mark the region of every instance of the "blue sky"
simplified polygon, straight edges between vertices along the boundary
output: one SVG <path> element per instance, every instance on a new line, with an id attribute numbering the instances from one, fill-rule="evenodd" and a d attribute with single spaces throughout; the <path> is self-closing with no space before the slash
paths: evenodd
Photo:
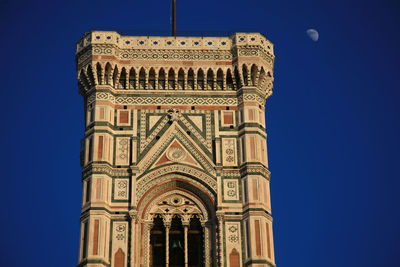
<path id="1" fill-rule="evenodd" d="M 400 94 L 399 49 L 400 2 L 394 0 L 370 1 L 252 1 L 183 1 L 177 0 L 177 29 L 187 31 L 261 31 L 276 45 L 274 94 L 267 102 L 267 127 L 273 213 L 276 262 L 278 267 L 399 266 L 400 228 L 399 198 L 400 178 L 398 173 L 400 124 L 399 98 Z M 83 102 L 77 88 L 75 64 L 75 43 L 85 32 L 96 29 L 151 30 L 170 30 L 170 1 L 17 1 L 0 0 L 0 47 L 2 61 L 0 65 L 2 112 L 1 149 L 1 174 L 0 200 L 3 205 L 0 221 L 2 231 L 0 265 L 9 267 L 20 266 L 73 266 L 77 264 L 81 192 L 81 176 L 79 162 L 80 139 L 83 135 Z M 314 42 L 305 34 L 308 28 L 316 28 L 320 34 L 319 42 Z"/>

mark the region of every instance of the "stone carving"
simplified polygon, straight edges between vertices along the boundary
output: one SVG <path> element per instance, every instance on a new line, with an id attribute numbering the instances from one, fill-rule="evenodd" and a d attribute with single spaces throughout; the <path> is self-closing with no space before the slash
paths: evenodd
<path id="1" fill-rule="evenodd" d="M 172 147 L 168 149 L 166 155 L 168 159 L 175 162 L 179 162 L 185 158 L 186 157 L 186 153 L 182 148 L 176 147 Z"/>
<path id="2" fill-rule="evenodd" d="M 206 97 L 202 96 L 192 97 L 180 97 L 174 96 L 166 97 L 144 96 L 119 96 L 115 98 L 111 93 L 101 92 L 96 92 L 95 97 L 92 101 L 97 100 L 108 100 L 114 104 L 123 105 L 130 104 L 145 105 L 143 104 L 152 105 L 199 105 L 216 106 L 221 105 L 228 106 L 237 105 L 238 103 L 236 96 L 228 97 L 229 96 L 213 97 Z"/>
<path id="3" fill-rule="evenodd" d="M 175 128 L 175 130 L 171 133 L 168 136 L 160 146 L 151 155 L 151 157 L 146 159 L 143 165 L 140 166 L 141 171 L 147 170 L 156 159 L 164 151 L 171 140 L 175 138 L 181 142 L 192 154 L 197 161 L 204 167 L 206 171 L 212 175 L 215 175 L 215 170 L 213 166 L 207 159 L 188 139 L 180 130 L 179 128 Z"/>
<path id="4" fill-rule="evenodd" d="M 240 250 L 240 233 L 239 228 L 240 230 L 240 224 L 236 222 L 226 222 L 225 227 L 225 233 L 227 237 L 228 243 L 227 242 L 227 247 L 230 251 L 233 248 Z"/>
<path id="5" fill-rule="evenodd" d="M 128 165 L 129 163 L 129 147 L 130 147 L 129 143 L 130 141 L 128 137 L 117 137 L 117 152 L 116 165 Z"/>
<path id="6" fill-rule="evenodd" d="M 114 237 L 115 239 L 124 243 L 126 243 L 127 225 L 125 222 L 114 222 Z"/>
<path id="7" fill-rule="evenodd" d="M 215 195 L 217 188 L 216 180 L 202 172 L 201 172 L 189 167 L 176 165 L 177 166 L 170 166 L 158 169 L 150 173 L 138 178 L 137 184 L 136 201 L 137 203 L 148 190 L 152 187 L 163 182 L 172 178 L 177 178 L 181 179 L 186 180 L 190 183 L 192 183 L 201 188 L 210 195 Z M 167 174 L 170 173 L 175 173 L 180 172 L 188 174 L 195 177 L 209 186 L 215 192 L 212 192 L 206 187 L 201 183 L 192 178 L 187 177 L 174 174 Z"/>
<path id="8" fill-rule="evenodd" d="M 223 180 L 224 188 L 224 200 L 239 200 L 238 187 L 238 180 L 236 179 L 225 179 Z"/>
<path id="9" fill-rule="evenodd" d="M 117 177 L 125 176 L 129 176 L 129 171 L 128 173 L 127 169 L 117 168 L 113 168 L 107 165 L 98 164 L 94 163 L 93 165 L 88 165 L 82 172 L 82 176 L 85 178 L 92 174 L 97 173 L 103 174 L 104 173 L 110 176 L 119 176 Z"/>
<path id="10" fill-rule="evenodd" d="M 117 200 L 128 200 L 128 187 L 129 183 L 127 179 L 115 179 L 114 184 L 114 199 Z"/>
<path id="11" fill-rule="evenodd" d="M 126 230 L 126 226 L 124 225 L 120 224 L 118 225 L 117 225 L 115 229 L 116 229 L 116 239 L 121 241 L 121 240 L 125 241 L 126 236 L 125 234 Z"/>
<path id="12" fill-rule="evenodd" d="M 235 166 L 236 164 L 236 139 L 232 138 L 225 138 L 222 140 L 223 148 L 223 162 L 225 166 Z"/>
<path id="13" fill-rule="evenodd" d="M 172 109 L 168 110 L 168 118 L 170 122 L 179 121 L 181 116 L 181 115 L 179 111 L 180 110 L 175 109 Z"/>
<path id="14" fill-rule="evenodd" d="M 188 224 L 191 217 L 197 217 L 202 219 L 208 217 L 206 214 L 204 217 L 203 213 L 202 208 L 197 206 L 198 205 L 188 197 L 178 193 L 176 193 L 162 199 L 158 201 L 151 209 L 149 213 L 151 217 L 161 216 L 164 221 L 170 222 L 173 216 L 177 216 L 181 218 L 183 224 Z"/>

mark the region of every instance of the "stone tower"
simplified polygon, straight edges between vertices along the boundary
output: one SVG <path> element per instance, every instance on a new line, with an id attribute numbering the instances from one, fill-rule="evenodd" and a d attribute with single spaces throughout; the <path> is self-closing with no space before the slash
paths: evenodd
<path id="1" fill-rule="evenodd" d="M 268 167 L 265 120 L 265 101 L 272 93 L 274 55 L 272 43 L 259 33 L 236 33 L 227 37 L 188 37 L 124 36 L 112 31 L 91 31 L 78 41 L 76 56 L 79 92 L 84 98 L 85 133 L 81 143 L 81 156 L 83 191 L 79 261 L 78 266 L 146 267 L 151 266 L 191 267 L 198 266 L 275 266 L 270 195 L 270 174 Z"/>

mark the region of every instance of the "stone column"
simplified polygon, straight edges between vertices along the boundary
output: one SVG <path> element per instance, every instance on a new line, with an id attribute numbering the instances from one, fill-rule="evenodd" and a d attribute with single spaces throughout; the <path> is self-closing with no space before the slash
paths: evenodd
<path id="1" fill-rule="evenodd" d="M 135 242 L 136 238 L 135 237 L 136 219 L 137 215 L 137 211 L 133 210 L 131 210 L 130 209 L 129 214 L 131 221 L 131 231 L 130 236 L 131 234 L 130 243 L 130 266 L 133 267 L 134 265 Z"/>
<path id="2" fill-rule="evenodd" d="M 184 259 L 185 267 L 188 267 L 188 225 L 184 225 Z"/>
<path id="3" fill-rule="evenodd" d="M 211 267 L 211 263 L 210 238 L 210 230 L 209 223 L 207 222 L 201 222 L 202 228 L 203 226 L 204 240 L 204 253 L 205 261 L 204 259 L 205 265 L 207 267 Z"/>
<path id="4" fill-rule="evenodd" d="M 170 266 L 169 265 L 169 235 L 170 225 L 166 225 L 165 227 L 166 231 L 166 267 Z"/>
<path id="5" fill-rule="evenodd" d="M 220 215 L 217 215 L 218 222 L 219 238 L 218 242 L 219 246 L 219 256 L 220 266 L 224 266 L 224 251 L 223 234 L 223 220 L 224 218 L 222 214 L 218 214 Z"/>
<path id="6" fill-rule="evenodd" d="M 150 221 L 145 221 L 144 224 L 144 255 L 149 255 L 150 251 L 150 235 L 152 224 L 154 222 Z M 149 266 L 149 258 L 145 256 L 144 257 L 144 266 Z"/>

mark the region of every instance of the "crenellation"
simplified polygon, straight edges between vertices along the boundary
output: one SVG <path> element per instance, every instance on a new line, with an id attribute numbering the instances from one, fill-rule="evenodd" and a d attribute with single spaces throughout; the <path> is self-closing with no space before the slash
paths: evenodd
<path id="1" fill-rule="evenodd" d="M 238 47 L 260 47 L 265 52 L 273 56 L 273 44 L 260 33 L 236 33 L 227 37 L 211 37 L 207 36 L 201 37 L 191 36 L 193 37 L 183 36 L 123 36 L 114 31 L 93 31 L 88 33 L 81 39 L 77 43 L 77 54 L 90 45 L 103 45 L 106 47 L 117 47 L 121 49 L 148 49 L 155 50 L 159 49 L 166 50 L 225 50 L 229 51 L 233 48 Z"/>

